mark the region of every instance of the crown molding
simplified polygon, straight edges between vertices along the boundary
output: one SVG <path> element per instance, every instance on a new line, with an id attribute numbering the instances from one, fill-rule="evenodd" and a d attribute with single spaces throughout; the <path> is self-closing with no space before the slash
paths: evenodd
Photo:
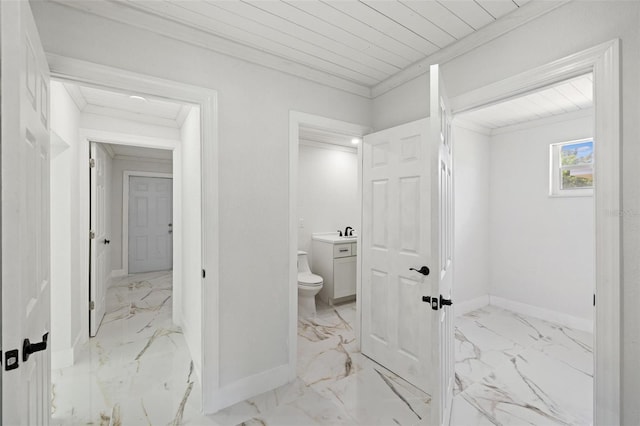
<path id="1" fill-rule="evenodd" d="M 446 63 L 503 35 L 553 10 L 570 2 L 572 0 L 545 0 L 541 1 L 533 0 L 524 5 L 505 16 L 457 41 L 427 57 L 402 70 L 371 88 L 371 97 L 375 98 L 391 90 L 428 72 L 431 65 Z"/>
<path id="2" fill-rule="evenodd" d="M 367 98 L 371 98 L 371 88 L 345 78 L 298 63 L 286 58 L 235 42 L 191 26 L 158 15 L 152 12 L 139 10 L 132 5 L 117 1 L 101 1 L 79 2 L 75 0 L 50 0 L 54 3 L 146 30 L 187 43 L 192 45 L 276 70 L 284 73 Z"/>

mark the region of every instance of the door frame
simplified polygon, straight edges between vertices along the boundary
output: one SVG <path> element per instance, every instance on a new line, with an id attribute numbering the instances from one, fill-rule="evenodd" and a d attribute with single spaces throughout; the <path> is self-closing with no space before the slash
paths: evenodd
<path id="1" fill-rule="evenodd" d="M 172 150 L 173 154 L 173 170 L 176 175 L 174 185 L 181 185 L 182 179 L 182 171 L 176 160 L 180 158 L 181 147 L 179 140 L 144 137 L 107 131 L 88 129 L 80 129 L 79 134 L 78 159 L 79 163 L 78 170 L 88 169 L 87 161 L 90 154 L 90 143 L 97 143 L 130 146 L 159 149 Z M 78 180 L 80 189 L 79 205 L 81 214 L 79 224 L 80 229 L 90 229 L 91 206 L 89 197 L 81 194 L 89 194 L 90 190 L 89 173 L 81 173 Z M 90 260 L 86 265 L 82 264 L 83 274 L 86 278 L 86 283 L 81 283 L 80 303 L 82 312 L 89 312 L 89 274 Z M 80 337 L 76 343 L 76 347 L 89 339 L 89 315 L 81 317 Z M 79 243 L 82 259 L 90 259 L 90 241 L 84 238 L 84 234 L 80 233 L 81 237 Z M 172 314 L 174 323 L 181 325 L 181 316 L 180 297 L 174 297 Z M 173 209 L 180 214 L 182 200 L 180 192 L 178 197 L 174 198 Z M 177 260 L 175 271 L 181 271 L 181 259 Z M 127 269 L 113 271 L 120 277 L 123 271 L 126 276 Z M 174 271 L 173 275 L 174 283 L 177 278 Z M 179 227 L 177 233 L 179 237 L 181 230 Z M 77 349 L 74 347 L 74 358 Z"/>
<path id="2" fill-rule="evenodd" d="M 54 54 L 46 54 L 52 78 L 62 81 L 91 86 L 108 90 L 117 90 L 175 100 L 193 104 L 200 108 L 201 166 L 201 211 L 207 213 L 202 215 L 202 268 L 210 271 L 200 282 L 202 294 L 200 339 L 201 343 L 201 365 L 193 365 L 201 382 L 203 411 L 208 413 L 216 404 L 215 397 L 220 386 L 219 357 L 219 180 L 218 92 L 209 88 L 191 85 L 174 81 Z M 88 254 L 88 238 L 82 238 L 81 243 L 82 253 Z M 88 174 L 81 182 L 81 191 L 88 192 Z M 163 148 L 147 139 L 148 147 Z M 144 145 L 144 138 L 136 138 L 138 146 Z M 80 149 L 88 149 L 85 143 L 80 143 Z M 85 227 L 88 231 L 88 223 L 82 223 Z M 82 273 L 88 278 L 88 270 Z M 88 284 L 81 286 L 88 289 Z"/>
<path id="3" fill-rule="evenodd" d="M 173 173 L 150 172 L 138 171 L 129 171 L 125 170 L 123 173 L 123 187 L 122 192 L 123 196 L 122 205 L 122 268 L 125 275 L 129 275 L 128 255 L 129 247 L 128 243 L 129 227 L 128 219 L 129 209 L 129 177 L 147 177 L 168 178 L 172 178 L 172 200 L 174 199 L 173 194 Z M 181 259 L 177 259 L 174 252 L 172 259 L 172 272 L 174 262 L 177 262 Z M 176 202 L 172 201 L 172 218 L 176 206 Z M 175 200 L 180 204 L 182 200 Z"/>
<path id="4" fill-rule="evenodd" d="M 333 119 L 317 115 L 295 111 L 289 111 L 289 167 L 288 171 L 289 191 L 289 230 L 288 234 L 289 242 L 289 353 L 288 372 L 289 380 L 296 379 L 297 359 L 298 289 L 297 282 L 298 221 L 298 189 L 299 133 L 300 126 L 306 126 L 361 138 L 372 131 L 372 127 L 364 125 Z M 354 329 L 357 340 L 358 349 L 360 344 L 360 323 L 361 257 L 358 255 L 356 267 L 357 271 L 356 294 L 356 323 Z M 358 220 L 354 225 L 357 229 L 361 229 L 362 191 L 362 142 L 357 146 L 358 164 Z M 357 239 L 360 245 L 361 232 L 359 232 Z"/>
<path id="5" fill-rule="evenodd" d="M 595 167 L 597 183 L 595 188 L 596 284 L 595 292 L 597 296 L 594 318 L 594 424 L 620 424 L 621 418 L 621 316 L 621 249 L 620 144 L 621 135 L 620 124 L 620 39 L 615 39 L 503 80 L 460 95 L 451 99 L 453 114 L 470 111 L 536 90 L 557 82 L 593 71 L 595 120 L 594 135 L 597 161 Z"/>

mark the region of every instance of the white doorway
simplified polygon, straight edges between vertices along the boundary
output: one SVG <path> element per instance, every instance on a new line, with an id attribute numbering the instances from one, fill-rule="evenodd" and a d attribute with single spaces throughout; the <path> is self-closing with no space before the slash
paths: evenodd
<path id="1" fill-rule="evenodd" d="M 620 414 L 620 316 L 613 314 L 620 311 L 620 214 L 620 178 L 619 174 L 620 158 L 620 117 L 619 40 L 613 40 L 504 80 L 459 96 L 452 100 L 453 112 L 457 114 L 497 103 L 582 74 L 593 72 L 595 125 L 593 135 L 595 143 L 595 258 L 594 331 L 595 338 L 594 353 L 594 424 L 620 424 Z"/>
<path id="2" fill-rule="evenodd" d="M 127 222 L 123 222 L 123 232 L 128 232 L 122 239 L 127 241 L 128 251 L 128 270 L 129 274 L 167 270 L 172 269 L 173 247 L 172 178 L 168 176 L 141 176 L 129 174 L 127 182 L 122 182 L 128 190 L 128 195 L 123 191 L 123 204 L 123 218 L 126 213 Z"/>
<path id="3" fill-rule="evenodd" d="M 564 81 L 491 106 L 459 114 L 454 123 L 456 162 L 456 254 L 458 270 L 455 277 L 456 323 L 456 391 L 453 425 L 469 424 L 476 415 L 489 422 L 507 423 L 515 411 L 524 412 L 531 423 L 554 421 L 581 424 L 593 424 L 593 294 L 595 286 L 595 230 L 593 188 L 593 107 L 591 73 Z M 526 370 L 526 379 L 555 403 L 553 411 L 532 396 L 533 392 L 505 381 L 506 375 Z M 499 389 L 500 396 L 488 389 Z M 501 405 L 508 398 L 513 404 Z M 562 347 L 561 353 L 552 349 Z"/>

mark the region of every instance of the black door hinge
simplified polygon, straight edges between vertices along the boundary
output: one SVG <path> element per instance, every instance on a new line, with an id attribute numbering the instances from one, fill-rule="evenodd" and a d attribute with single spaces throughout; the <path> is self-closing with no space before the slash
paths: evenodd
<path id="1" fill-rule="evenodd" d="M 596 297 L 594 293 L 593 296 L 593 306 L 596 306 Z"/>
<path id="2" fill-rule="evenodd" d="M 202 278 L 205 278 L 206 277 L 206 273 L 205 269 L 202 269 Z"/>

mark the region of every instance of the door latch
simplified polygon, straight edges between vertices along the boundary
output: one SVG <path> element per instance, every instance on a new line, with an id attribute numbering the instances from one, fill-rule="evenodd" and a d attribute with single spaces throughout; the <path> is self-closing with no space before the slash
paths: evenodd
<path id="1" fill-rule="evenodd" d="M 23 362 L 26 362 L 31 354 L 36 352 L 45 350 L 47 347 L 48 336 L 49 334 L 47 331 L 42 338 L 42 342 L 36 343 L 31 343 L 28 338 L 24 339 L 23 344 L 23 354 L 22 356 Z"/>
<path id="2" fill-rule="evenodd" d="M 16 369 L 19 367 L 18 349 L 13 349 L 15 350 L 6 351 L 5 354 L 5 370 L 8 371 Z"/>
<path id="3" fill-rule="evenodd" d="M 422 299 L 423 302 L 430 303 L 432 308 L 432 309 L 437 311 L 439 309 L 438 298 L 433 298 L 429 296 L 423 296 Z"/>

